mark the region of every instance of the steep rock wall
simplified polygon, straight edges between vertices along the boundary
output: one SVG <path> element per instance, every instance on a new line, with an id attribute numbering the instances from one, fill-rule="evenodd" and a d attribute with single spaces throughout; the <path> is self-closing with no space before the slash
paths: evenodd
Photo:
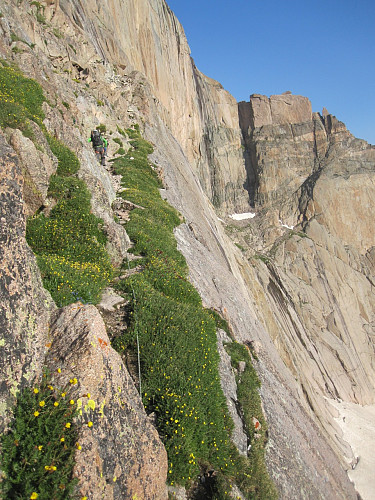
<path id="1" fill-rule="evenodd" d="M 78 304 L 64 310 L 58 310 L 43 286 L 35 257 L 25 241 L 26 218 L 39 210 L 50 210 L 52 201 L 47 196 L 50 176 L 56 171 L 57 159 L 51 152 L 41 129 L 32 122 L 35 143 L 24 137 L 19 130 L 6 129 L 0 133 L 1 224 L 0 357 L 1 376 L 0 395 L 0 425 L 2 433 L 9 425 L 16 397 L 21 389 L 38 382 L 44 368 L 48 367 L 56 387 L 64 387 L 73 375 L 78 381 L 73 399 L 87 398 L 87 394 L 95 395 L 95 402 L 84 409 L 80 429 L 81 450 L 77 449 L 75 474 L 80 480 L 80 494 L 92 498 L 126 498 L 130 497 L 162 499 L 166 498 L 167 459 L 165 450 L 153 425 L 147 417 L 136 389 L 119 355 L 112 349 L 101 317 L 95 307 Z M 1 33 L 0 52 L 2 57 L 19 65 L 25 74 L 38 80 L 49 99 L 43 106 L 45 115 L 44 125 L 50 133 L 75 150 L 81 161 L 79 174 L 92 192 L 92 211 L 103 220 L 113 264 L 120 265 L 130 244 L 124 228 L 116 223 L 111 206 L 120 182 L 100 168 L 87 138 L 86 118 L 92 124 L 100 118 L 104 121 L 106 115 L 91 93 L 87 94 L 66 70 L 65 48 L 73 40 L 70 36 L 84 36 L 69 25 L 62 26 L 69 34 L 67 40 L 53 26 L 37 22 L 35 18 L 36 7 L 27 3 L 21 10 L 17 2 L 1 2 Z M 108 123 L 116 132 L 116 124 L 128 125 L 114 117 Z M 95 421 L 92 432 L 86 424 L 90 419 Z M 13 44 L 14 29 L 18 34 L 18 40 Z M 109 84 L 104 76 L 101 85 Z M 12 53 L 11 44 L 19 50 Z M 108 117 L 112 108 L 105 110 Z"/>
<path id="2" fill-rule="evenodd" d="M 100 123 L 106 123 L 107 127 L 116 130 L 116 124 L 144 123 L 148 138 L 158 147 L 154 158 L 165 170 L 168 198 L 185 216 L 187 223 L 177 231 L 180 247 L 188 259 L 191 270 L 191 278 L 202 294 L 206 305 L 218 308 L 229 320 L 239 341 L 257 341 L 259 348 L 259 362 L 256 366 L 263 380 L 262 394 L 270 427 L 270 442 L 268 458 L 270 469 L 283 498 L 355 498 L 354 490 L 316 424 L 309 418 L 314 416 L 299 384 L 292 377 L 303 367 L 303 363 L 290 364 L 287 371 L 267 332 L 283 317 L 284 309 L 275 306 L 264 329 L 260 298 L 272 301 L 262 288 L 261 271 L 249 279 L 247 263 L 229 241 L 210 204 L 209 199 L 227 210 L 247 210 L 248 204 L 242 186 L 246 181 L 246 170 L 240 147 L 241 139 L 235 102 L 218 84 L 200 74 L 192 63 L 182 29 L 163 1 L 114 2 L 69 2 L 62 0 L 56 12 L 54 4 L 45 11 L 52 26 L 41 26 L 29 15 L 21 15 L 16 3 L 1 2 L 1 9 L 6 15 L 2 22 L 4 37 L 8 44 L 1 45 L 1 53 L 9 56 L 12 30 L 36 46 L 32 52 L 27 49 L 16 58 L 23 69 L 42 83 L 51 100 L 58 106 L 63 119 L 51 110 L 47 118 L 49 128 L 73 147 L 81 157 L 83 170 L 80 175 L 89 181 L 95 199 L 94 210 L 108 221 L 113 217 L 110 208 L 114 193 L 107 175 L 95 172 L 95 160 L 86 143 L 87 130 Z M 285 229 L 270 225 L 279 214 L 276 208 L 272 218 L 263 222 L 267 237 L 256 238 L 256 245 L 271 247 L 276 235 L 282 236 Z M 308 205 L 301 193 L 285 210 L 285 215 L 292 221 L 306 213 Z M 301 126 L 292 136 L 312 138 L 314 128 Z M 305 173 L 301 177 L 301 182 L 314 173 L 315 163 L 308 159 Z M 284 333 L 285 321 L 277 331 L 280 341 L 275 343 L 278 347 L 286 343 Z M 119 234 L 116 247 L 120 255 L 126 245 Z M 286 123 L 279 123 L 280 147 Z M 61 105 L 62 101 L 69 102 L 70 110 Z M 54 29 L 60 30 L 61 38 L 54 33 Z M 331 143 L 331 148 L 339 148 L 339 144 Z M 301 139 L 302 148 L 310 149 Z M 280 153 L 280 162 L 286 157 Z M 304 211 L 296 209 L 303 204 Z M 322 138 L 322 151 L 326 145 Z M 17 41 L 16 46 L 25 47 Z"/>
<path id="3" fill-rule="evenodd" d="M 181 151 L 179 145 L 161 122 L 156 126 L 146 127 L 147 138 L 159 145 L 153 156 L 154 161 L 164 169 L 166 185 L 165 195 L 170 203 L 179 209 L 187 221 L 176 230 L 179 247 L 188 261 L 191 279 L 199 291 L 206 306 L 215 308 L 226 317 L 237 340 L 254 344 L 260 358 L 256 366 L 262 381 L 262 398 L 269 426 L 269 442 L 267 458 L 270 473 L 278 487 L 281 498 L 328 498 L 356 498 L 356 494 L 332 450 L 322 436 L 322 429 L 317 425 L 299 386 L 283 362 L 269 335 L 264 328 L 257 310 L 258 304 L 254 288 L 261 286 L 257 280 L 246 282 L 247 263 L 236 248 L 232 246 L 211 206 L 207 203 L 198 180 Z"/>
<path id="4" fill-rule="evenodd" d="M 0 397 L 0 427 L 2 431 L 8 424 L 17 393 L 31 380 L 41 374 L 48 342 L 48 323 L 55 306 L 48 292 L 43 288 L 35 257 L 27 245 L 25 236 L 26 228 L 25 209 L 23 201 L 24 180 L 20 161 L 15 152 L 7 142 L 4 136 L 0 133 L 0 180 L 1 242 L 0 251 L 1 257 L 0 280 L 0 364 L 1 374 Z"/>
<path id="5" fill-rule="evenodd" d="M 190 50 L 182 26 L 164 1 L 129 0 L 125 2 L 114 0 L 105 3 L 97 1 L 81 2 L 61 0 L 60 8 L 70 21 L 82 29 L 105 63 L 109 61 L 129 74 L 134 70 L 143 74 L 151 85 L 151 89 L 158 112 L 179 142 L 191 162 L 197 169 L 200 181 L 211 201 L 224 210 L 245 210 L 248 205 L 248 196 L 244 186 L 246 180 L 236 101 L 219 83 L 206 77 L 198 71 L 190 55 Z M 80 66 L 90 71 L 86 56 L 78 51 L 72 58 L 79 61 Z M 152 120 L 151 113 L 146 113 L 145 120 Z M 65 18 L 60 14 L 61 22 Z"/>
<path id="6" fill-rule="evenodd" d="M 375 148 L 353 137 L 343 124 L 325 111 L 322 116 L 310 111 L 306 98 L 287 94 L 280 96 L 252 96 L 249 103 L 240 103 L 240 117 L 246 145 L 253 199 L 258 215 L 248 223 L 243 223 L 234 237 L 245 250 L 251 265 L 245 269 L 249 287 L 253 287 L 259 317 L 270 333 L 284 361 L 299 382 L 309 405 L 328 434 L 338 454 L 354 466 L 357 460 L 338 429 L 333 417 L 338 416 L 328 400 L 340 400 L 365 405 L 374 404 L 374 332 L 375 296 L 373 284 L 373 262 L 374 234 L 370 220 L 374 198 Z"/>

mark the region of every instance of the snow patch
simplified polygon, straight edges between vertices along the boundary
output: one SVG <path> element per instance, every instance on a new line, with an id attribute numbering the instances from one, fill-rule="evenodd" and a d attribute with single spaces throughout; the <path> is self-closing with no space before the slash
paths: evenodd
<path id="1" fill-rule="evenodd" d="M 291 230 L 295 229 L 294 228 L 294 226 L 290 226 L 286 224 L 284 224 L 279 218 L 279 222 L 282 227 L 285 227 Z"/>
<path id="2" fill-rule="evenodd" d="M 233 214 L 229 216 L 229 217 L 235 220 L 239 220 L 252 219 L 254 216 L 255 218 L 256 213 L 247 212 L 249 213 Z"/>
<path id="3" fill-rule="evenodd" d="M 344 402 L 327 399 L 338 411 L 338 417 L 335 418 L 343 433 L 343 438 L 350 446 L 354 454 L 354 459 L 351 464 L 352 469 L 348 471 L 349 478 L 353 481 L 356 489 L 363 500 L 374 500 L 375 478 L 373 472 L 375 465 L 374 445 L 375 441 L 375 404 L 362 406 L 358 404 L 350 402 Z"/>

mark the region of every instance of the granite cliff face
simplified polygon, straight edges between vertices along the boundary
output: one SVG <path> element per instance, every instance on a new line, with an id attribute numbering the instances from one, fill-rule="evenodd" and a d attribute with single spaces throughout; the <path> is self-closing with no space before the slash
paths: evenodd
<path id="1" fill-rule="evenodd" d="M 134 103 L 148 123 L 152 123 L 155 110 L 177 139 L 198 175 L 201 184 L 209 198 L 219 207 L 242 210 L 248 206 L 247 192 L 242 188 L 246 178 L 243 168 L 243 161 L 241 149 L 241 135 L 238 125 L 237 102 L 219 83 L 206 77 L 196 67 L 190 56 L 190 50 L 182 26 L 164 1 L 155 0 L 148 2 L 112 0 L 104 3 L 98 2 L 85 3 L 62 0 L 55 19 L 64 22 L 66 18 L 84 31 L 91 46 L 68 56 L 67 68 L 78 69 L 79 73 L 88 73 L 87 82 L 91 81 L 92 64 L 96 64 L 98 55 L 104 64 L 108 62 L 115 65 L 120 75 L 126 68 L 126 75 L 132 75 L 133 70 L 146 77 L 152 96 L 151 101 L 133 94 Z"/>
<path id="2" fill-rule="evenodd" d="M 140 123 L 146 138 L 155 145 L 153 160 L 164 174 L 164 196 L 186 219 L 176 230 L 177 241 L 189 264 L 191 278 L 206 306 L 220 311 L 228 321 L 238 342 L 250 342 L 258 352 L 257 370 L 262 381 L 261 396 L 269 425 L 268 466 L 282 498 L 331 499 L 356 499 L 356 493 L 345 472 L 357 459 L 337 424 L 337 401 L 369 406 L 374 403 L 374 235 L 370 218 L 373 205 L 375 148 L 353 137 L 337 119 L 325 112 L 321 115 L 312 112 L 308 99 L 288 93 L 270 98 L 255 94 L 249 103 L 237 103 L 219 84 L 201 74 L 192 61 L 182 26 L 163 0 L 55 1 L 42 3 L 46 25 L 36 20 L 37 5 L 0 0 L 1 58 L 14 59 L 26 75 L 40 82 L 49 101 L 44 104 L 46 128 L 75 150 L 81 162 L 80 176 L 91 189 L 93 212 L 104 220 L 112 262 L 120 264 L 130 243 L 124 229 L 114 221 L 113 206 L 119 179 L 97 166 L 87 142 L 88 131 L 103 122 L 110 129 Z M 11 403 L 18 390 L 40 374 L 43 363 L 59 359 L 65 368 L 61 377 L 78 376 L 82 391 L 89 391 L 105 409 L 96 434 L 81 436 L 88 449 L 94 450 L 95 464 L 89 465 L 82 454 L 75 473 L 82 479 L 82 494 L 94 499 L 104 492 L 106 498 L 166 498 L 166 453 L 142 407 L 133 384 L 117 354 L 110 347 L 101 318 L 94 306 L 58 310 L 43 288 L 35 260 L 24 238 L 25 219 L 39 209 L 48 207 L 47 189 L 49 176 L 56 170 L 56 160 L 46 144 L 43 154 L 17 131 L 5 130 L 1 136 L 2 317 L 1 366 L 4 370 L 1 398 L 3 426 L 9 424 Z M 255 218 L 236 222 L 228 217 L 235 212 L 255 212 Z M 97 381 L 90 365 L 100 367 L 101 380 Z M 367 498 L 361 482 L 355 487 Z"/>
<path id="3" fill-rule="evenodd" d="M 258 215 L 238 229 L 238 242 L 243 245 L 252 265 L 252 271 L 248 270 L 248 283 L 260 282 L 263 287 L 257 287 L 256 293 L 259 312 L 286 364 L 299 381 L 309 405 L 329 434 L 331 441 L 349 463 L 356 464 L 356 459 L 333 423 L 331 415 L 337 415 L 329 404 L 330 400 L 348 401 L 363 406 L 374 404 L 374 317 L 373 260 L 374 234 L 370 218 L 374 187 L 375 147 L 353 137 L 343 124 L 325 110 L 323 114 L 311 113 L 311 106 L 306 98 L 286 94 L 279 96 L 251 96 L 250 103 L 239 103 L 241 124 L 247 149 L 247 163 L 253 188 L 251 192 L 253 204 Z"/>

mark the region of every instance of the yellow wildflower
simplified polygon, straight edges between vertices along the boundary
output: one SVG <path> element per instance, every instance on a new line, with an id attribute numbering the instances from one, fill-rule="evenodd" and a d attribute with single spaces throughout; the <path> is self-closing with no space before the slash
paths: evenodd
<path id="1" fill-rule="evenodd" d="M 87 427 L 92 427 L 93 426 L 93 422 L 91 421 L 89 421 L 87 425 L 89 426 Z"/>
<path id="2" fill-rule="evenodd" d="M 37 388 L 34 388 L 33 391 L 36 395 L 39 391 Z"/>
<path id="3" fill-rule="evenodd" d="M 65 427 L 69 429 L 71 427 L 71 423 L 69 422 L 68 421 L 65 425 Z"/>
<path id="4" fill-rule="evenodd" d="M 38 498 L 38 494 L 36 492 L 32 492 L 31 497 L 30 495 L 30 500 L 36 500 Z"/>
<path id="5" fill-rule="evenodd" d="M 45 401 L 40 401 L 39 404 L 42 408 L 43 407 L 45 406 Z"/>
<path id="6" fill-rule="evenodd" d="M 38 417 L 39 415 L 39 411 L 35 411 L 34 414 L 35 417 Z"/>

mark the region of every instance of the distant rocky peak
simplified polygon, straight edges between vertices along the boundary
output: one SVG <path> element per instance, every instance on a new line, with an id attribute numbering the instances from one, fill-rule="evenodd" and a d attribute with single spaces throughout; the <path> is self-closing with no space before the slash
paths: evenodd
<path id="1" fill-rule="evenodd" d="M 291 94 L 289 91 L 280 95 L 273 95 L 269 97 L 258 94 L 253 94 L 250 96 L 249 111 L 250 124 L 251 128 L 257 128 L 266 125 L 275 125 L 301 123 L 307 122 L 312 120 L 312 110 L 311 103 L 308 98 L 301 96 Z"/>

